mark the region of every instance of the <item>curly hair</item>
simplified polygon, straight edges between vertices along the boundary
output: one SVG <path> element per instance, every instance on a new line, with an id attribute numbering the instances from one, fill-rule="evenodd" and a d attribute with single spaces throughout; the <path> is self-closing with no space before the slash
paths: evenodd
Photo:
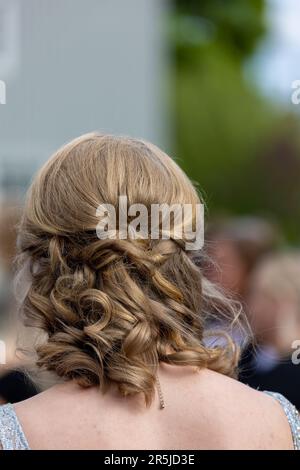
<path id="1" fill-rule="evenodd" d="M 91 133 L 78 138 L 58 150 L 36 175 L 29 190 L 19 231 L 18 248 L 20 269 L 27 263 L 30 267 L 30 285 L 21 306 L 26 325 L 37 327 L 45 333 L 45 338 L 36 348 L 38 367 L 54 372 L 61 378 L 75 381 L 84 387 L 98 385 L 103 392 L 112 384 L 116 384 L 122 395 L 143 393 L 148 406 L 153 398 L 157 369 L 160 362 L 176 365 L 206 367 L 231 376 L 235 375 L 239 352 L 237 345 L 225 331 L 218 332 L 227 339 L 215 344 L 206 340 L 207 333 L 206 326 L 221 316 L 232 326 L 239 323 L 240 309 L 213 286 L 202 274 L 202 252 L 187 252 L 182 239 L 154 239 L 99 239 L 96 234 L 97 218 L 96 211 L 99 204 L 106 203 L 118 206 L 118 195 L 127 195 L 129 204 L 141 203 L 148 207 L 153 203 L 199 204 L 200 200 L 196 189 L 174 160 L 152 144 L 136 139 Z"/>

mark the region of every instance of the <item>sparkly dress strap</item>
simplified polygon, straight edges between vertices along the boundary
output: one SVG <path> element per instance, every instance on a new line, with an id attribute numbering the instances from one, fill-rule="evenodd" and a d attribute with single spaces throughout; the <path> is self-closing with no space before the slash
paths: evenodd
<path id="1" fill-rule="evenodd" d="M 12 404 L 7 404 L 0 407 L 0 449 L 5 450 L 29 450 L 29 446 L 19 421 L 17 417 Z"/>
<path id="2" fill-rule="evenodd" d="M 288 400 L 282 395 L 280 393 L 274 392 L 265 391 L 264 393 L 266 393 L 276 399 L 281 405 L 287 417 L 290 427 L 293 439 L 294 447 L 295 450 L 300 450 L 300 415 L 295 406 Z"/>

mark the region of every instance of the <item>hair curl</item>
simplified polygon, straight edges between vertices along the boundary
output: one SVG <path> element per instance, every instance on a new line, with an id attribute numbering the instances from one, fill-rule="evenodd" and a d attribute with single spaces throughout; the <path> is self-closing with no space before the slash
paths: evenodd
<path id="1" fill-rule="evenodd" d="M 81 137 L 61 148 L 45 165 L 36 176 L 28 193 L 18 241 L 20 270 L 28 262 L 30 266 L 30 285 L 22 305 L 25 324 L 39 328 L 46 333 L 46 339 L 37 348 L 37 365 L 54 373 L 61 378 L 74 380 L 84 387 L 99 385 L 103 391 L 114 382 L 123 395 L 143 392 L 147 405 L 152 401 L 156 372 L 159 362 L 177 365 L 192 365 L 200 368 L 207 367 L 228 375 L 235 375 L 239 349 L 225 332 L 226 342 L 214 345 L 206 341 L 207 325 L 222 315 L 230 325 L 239 323 L 239 309 L 203 277 L 201 267 L 203 254 L 185 251 L 183 240 L 168 240 L 98 239 L 96 232 L 97 220 L 96 209 L 103 202 L 118 205 L 118 195 L 127 195 L 129 204 L 142 203 L 148 207 L 152 203 L 200 203 L 197 192 L 186 176 L 173 160 L 152 144 L 134 139 L 92 133 Z"/>

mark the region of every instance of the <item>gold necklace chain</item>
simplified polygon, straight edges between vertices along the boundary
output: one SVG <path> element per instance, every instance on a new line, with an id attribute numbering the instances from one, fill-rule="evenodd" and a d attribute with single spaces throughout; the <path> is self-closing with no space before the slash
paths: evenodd
<path id="1" fill-rule="evenodd" d="M 156 375 L 157 388 L 158 392 L 159 399 L 160 403 L 160 408 L 163 409 L 165 408 L 165 404 L 164 397 L 162 391 L 160 382 L 158 376 Z"/>

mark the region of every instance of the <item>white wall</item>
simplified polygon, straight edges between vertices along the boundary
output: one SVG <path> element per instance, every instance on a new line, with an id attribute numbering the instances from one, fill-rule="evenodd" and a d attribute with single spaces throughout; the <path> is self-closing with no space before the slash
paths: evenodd
<path id="1" fill-rule="evenodd" d="M 132 135 L 163 143 L 167 132 L 165 127 L 166 117 L 162 89 L 168 66 L 163 24 L 169 2 L 162 0 L 0 0 L 0 79 L 6 82 L 6 105 L 0 105 L 0 175 L 4 179 L 14 179 L 21 184 L 56 148 L 73 137 L 92 130 L 99 130 Z"/>

